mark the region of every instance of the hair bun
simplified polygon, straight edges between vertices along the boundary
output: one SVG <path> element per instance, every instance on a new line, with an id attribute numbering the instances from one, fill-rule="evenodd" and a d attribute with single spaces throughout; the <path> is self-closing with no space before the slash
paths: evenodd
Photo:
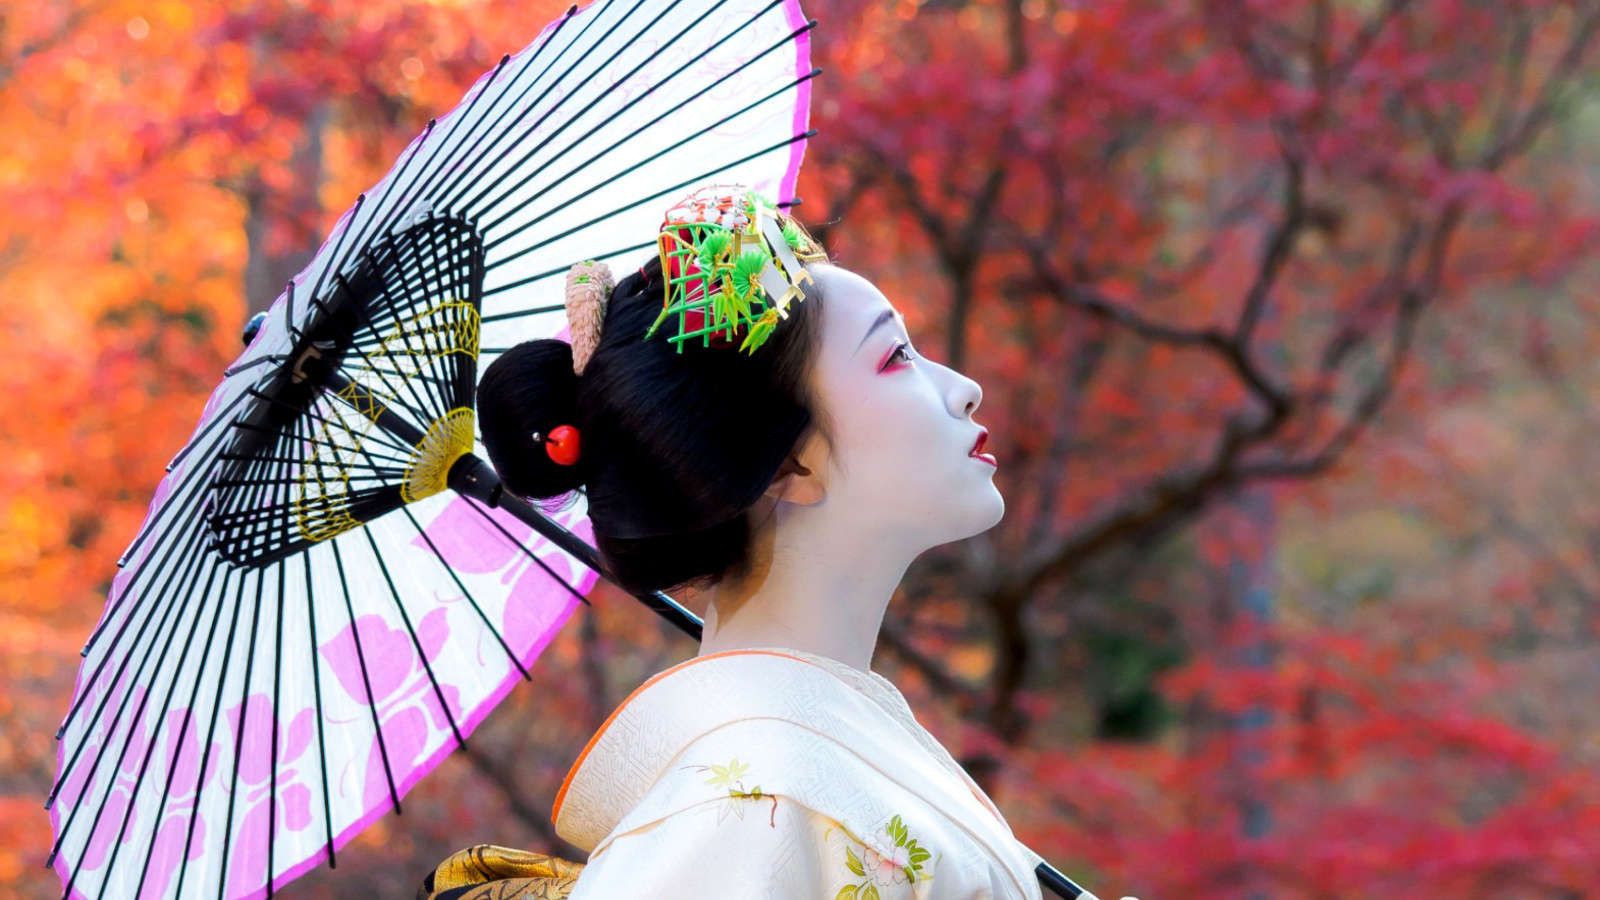
<path id="1" fill-rule="evenodd" d="M 578 383 L 572 346 L 563 340 L 544 338 L 522 342 L 510 348 L 486 368 L 478 384 L 476 401 L 483 441 L 491 463 L 509 493 L 531 500 L 542 500 L 568 494 L 586 484 L 591 468 L 593 446 L 585 446 L 575 464 L 562 464 L 553 459 L 542 442 L 533 438 L 535 431 L 545 437 L 563 424 L 584 432 L 577 404 Z"/>

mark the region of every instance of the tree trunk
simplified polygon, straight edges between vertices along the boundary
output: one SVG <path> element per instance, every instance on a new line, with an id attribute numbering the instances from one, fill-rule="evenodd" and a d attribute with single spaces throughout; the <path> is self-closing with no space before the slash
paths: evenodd
<path id="1" fill-rule="evenodd" d="M 246 231 L 248 254 L 244 287 L 247 300 L 247 317 L 266 309 L 283 293 L 288 281 L 305 268 L 320 247 L 322 210 L 320 196 L 323 168 L 322 149 L 324 132 L 329 118 L 329 106 L 320 103 L 307 118 L 302 139 L 296 143 L 290 162 L 297 178 L 294 191 L 288 196 L 271 194 L 258 176 L 253 175 L 244 195 L 247 205 Z M 273 231 L 280 228 L 289 229 L 295 238 L 287 248 L 273 246 L 269 238 Z"/>

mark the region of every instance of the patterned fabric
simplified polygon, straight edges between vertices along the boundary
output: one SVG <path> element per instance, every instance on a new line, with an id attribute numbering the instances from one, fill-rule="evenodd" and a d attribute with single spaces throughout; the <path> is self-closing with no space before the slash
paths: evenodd
<path id="1" fill-rule="evenodd" d="M 1017 841 L 994 804 L 914 717 L 897 689 L 882 677 L 804 652 L 774 648 L 700 656 L 651 679 L 615 712 L 574 766 L 552 816 L 562 837 L 590 853 L 571 900 L 677 895 L 705 900 L 1040 900 L 1036 855 Z"/>
<path id="2" fill-rule="evenodd" d="M 423 881 L 416 895 L 416 900 L 567 900 L 584 865 L 544 854 L 480 843 L 457 852 L 438 865 Z"/>

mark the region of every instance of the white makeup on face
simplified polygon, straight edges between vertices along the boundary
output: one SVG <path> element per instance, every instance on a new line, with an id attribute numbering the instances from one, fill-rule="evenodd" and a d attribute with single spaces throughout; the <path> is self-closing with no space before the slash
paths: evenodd
<path id="1" fill-rule="evenodd" d="M 772 506 L 759 575 L 715 587 L 700 654 L 745 648 L 792 647 L 832 658 L 867 670 L 886 609 L 909 564 L 926 549 L 981 533 L 1001 521 L 1005 502 L 993 482 L 995 466 L 970 454 L 982 429 L 971 417 L 983 398 L 981 388 L 971 379 L 916 354 L 905 331 L 903 318 L 866 278 L 833 265 L 814 264 L 808 267 L 823 295 L 820 347 L 811 372 L 817 401 L 832 426 L 832 445 L 812 434 L 797 451 L 810 477 L 775 488 Z M 725 618 L 718 613 L 725 591 L 735 613 Z"/>
<path id="2" fill-rule="evenodd" d="M 860 275 L 833 265 L 818 265 L 811 271 L 825 297 L 821 349 L 812 374 L 820 401 L 832 419 L 835 435 L 826 478 L 828 504 L 839 528 L 864 527 L 878 533 L 862 537 L 895 542 L 914 552 L 986 531 L 1004 516 L 1004 500 L 992 482 L 996 466 L 970 454 L 983 428 L 972 418 L 982 399 L 982 389 L 975 381 L 918 353 L 905 328 L 904 319 L 877 287 Z"/>

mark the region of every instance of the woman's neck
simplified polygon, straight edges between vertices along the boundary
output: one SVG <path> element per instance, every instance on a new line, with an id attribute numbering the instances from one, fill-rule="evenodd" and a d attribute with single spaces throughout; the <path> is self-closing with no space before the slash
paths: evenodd
<path id="1" fill-rule="evenodd" d="M 827 521 L 819 508 L 780 504 L 772 522 L 754 535 L 752 572 L 741 580 L 727 580 L 713 589 L 699 655 L 761 647 L 787 647 L 833 659 L 868 672 L 887 605 L 915 554 L 886 546 L 880 536 L 858 534 Z M 733 612 L 725 617 L 719 614 L 718 605 Z"/>

